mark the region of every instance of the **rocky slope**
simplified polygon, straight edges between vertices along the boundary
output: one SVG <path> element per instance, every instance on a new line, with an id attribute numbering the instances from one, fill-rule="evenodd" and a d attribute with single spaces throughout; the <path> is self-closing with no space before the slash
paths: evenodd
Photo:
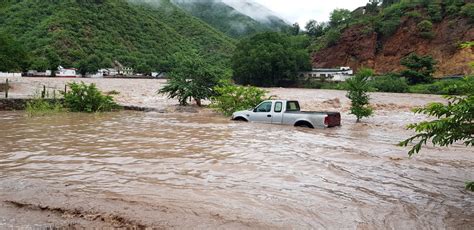
<path id="1" fill-rule="evenodd" d="M 333 46 L 325 48 L 317 52 L 313 53 L 313 67 L 325 67 L 348 66 L 357 69 L 363 67 L 373 68 L 378 73 L 396 72 L 404 69 L 400 64 L 400 59 L 414 52 L 420 55 L 431 55 L 438 61 L 437 70 L 434 76 L 439 77 L 454 75 L 464 75 L 472 73 L 472 69 L 468 64 L 474 60 L 474 49 L 461 49 L 460 46 L 463 42 L 474 41 L 474 28 L 472 23 L 467 19 L 462 17 L 450 18 L 446 18 L 438 23 L 433 23 L 433 29 L 434 37 L 431 39 L 422 38 L 417 27 L 419 19 L 404 16 L 401 20 L 401 24 L 393 35 L 385 38 L 369 30 L 367 25 L 355 25 L 344 30 L 338 42 Z"/>

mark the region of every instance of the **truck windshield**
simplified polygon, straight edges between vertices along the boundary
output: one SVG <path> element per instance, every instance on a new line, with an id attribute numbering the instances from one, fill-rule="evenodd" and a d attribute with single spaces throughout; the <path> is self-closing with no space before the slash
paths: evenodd
<path id="1" fill-rule="evenodd" d="M 300 111 L 300 107 L 298 102 L 296 101 L 289 101 L 287 102 L 286 111 L 293 112 L 295 112 Z"/>

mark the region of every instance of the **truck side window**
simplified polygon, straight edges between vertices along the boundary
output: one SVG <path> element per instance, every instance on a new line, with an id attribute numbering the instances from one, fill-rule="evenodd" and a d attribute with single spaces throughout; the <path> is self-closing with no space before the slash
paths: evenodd
<path id="1" fill-rule="evenodd" d="M 282 102 L 276 102 L 274 110 L 274 112 L 278 113 L 282 111 Z"/>
<path id="2" fill-rule="evenodd" d="M 287 107 L 286 111 L 290 111 L 291 113 L 291 111 L 295 112 L 300 111 L 300 108 L 298 102 L 294 101 L 288 101 L 287 103 Z"/>
<path id="3" fill-rule="evenodd" d="M 256 112 L 271 112 L 271 110 L 272 102 L 266 102 L 264 103 L 263 103 L 256 108 Z"/>

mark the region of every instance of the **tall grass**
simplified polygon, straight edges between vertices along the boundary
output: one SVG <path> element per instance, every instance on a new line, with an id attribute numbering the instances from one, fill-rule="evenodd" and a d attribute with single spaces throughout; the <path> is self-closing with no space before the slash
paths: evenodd
<path id="1" fill-rule="evenodd" d="M 47 100 L 40 98 L 36 98 L 31 100 L 26 103 L 26 108 L 25 108 L 27 115 L 31 117 L 48 115 L 55 114 L 62 112 L 66 111 L 65 110 L 62 104 L 57 100 Z"/>

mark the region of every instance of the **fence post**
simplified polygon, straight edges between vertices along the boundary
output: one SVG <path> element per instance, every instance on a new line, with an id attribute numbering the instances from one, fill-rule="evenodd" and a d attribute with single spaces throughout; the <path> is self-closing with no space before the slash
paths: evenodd
<path id="1" fill-rule="evenodd" d="M 9 84 L 8 78 L 7 77 L 6 82 L 5 97 L 6 98 L 8 98 Z"/>
<path id="2" fill-rule="evenodd" d="M 67 84 L 65 84 L 64 90 L 64 94 L 68 93 L 67 92 Z"/>
<path id="3" fill-rule="evenodd" d="M 44 84 L 43 86 L 43 90 L 41 94 L 41 97 L 44 99 L 46 95 L 46 88 Z"/>

